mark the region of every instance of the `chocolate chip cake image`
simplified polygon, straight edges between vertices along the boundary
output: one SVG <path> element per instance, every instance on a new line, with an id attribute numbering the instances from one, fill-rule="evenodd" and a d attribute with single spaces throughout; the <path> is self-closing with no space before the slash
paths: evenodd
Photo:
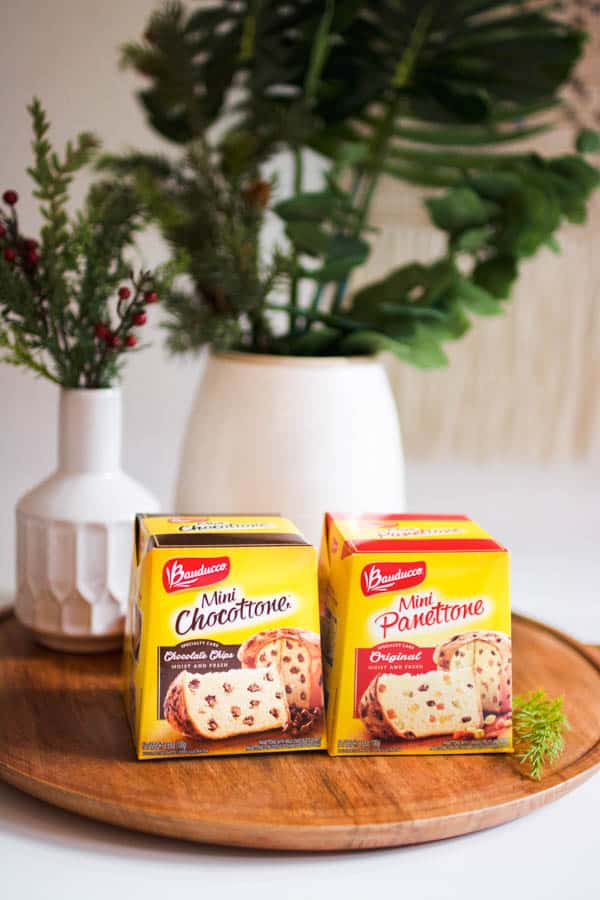
<path id="1" fill-rule="evenodd" d="M 289 720 L 289 708 L 285 696 L 283 683 L 276 668 L 256 668 L 198 674 L 183 671 L 171 683 L 164 701 L 164 716 L 174 730 L 197 740 L 219 740 L 246 734 L 287 728 Z"/>
<path id="2" fill-rule="evenodd" d="M 280 628 L 273 630 L 259 632 L 251 637 L 239 648 L 238 657 L 244 668 L 264 667 L 277 670 L 283 683 L 286 699 L 290 707 L 300 710 L 323 710 L 322 666 L 320 636 L 313 632 L 291 628 Z"/>
<path id="3" fill-rule="evenodd" d="M 463 731 L 472 731 L 483 727 L 483 713 L 480 696 L 474 680 L 472 670 L 462 668 L 451 673 L 438 670 L 419 675 L 401 674 L 381 674 L 372 680 L 360 701 L 359 712 L 364 725 L 372 736 L 385 740 L 402 739 L 411 740 Z"/>
<path id="4" fill-rule="evenodd" d="M 473 669 L 475 681 L 481 696 L 483 710 L 487 713 L 504 714 L 511 711 L 512 703 L 512 647 L 510 637 L 502 632 L 492 631 L 473 631 L 456 635 L 447 641 L 437 646 L 434 652 L 434 661 L 439 668 L 451 672 L 466 668 Z"/>

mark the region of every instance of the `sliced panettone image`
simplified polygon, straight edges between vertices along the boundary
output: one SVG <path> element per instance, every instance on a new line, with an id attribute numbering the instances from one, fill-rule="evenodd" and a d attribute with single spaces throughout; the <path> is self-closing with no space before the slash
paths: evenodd
<path id="1" fill-rule="evenodd" d="M 321 648 L 319 635 L 313 632 L 291 628 L 282 628 L 273 630 L 260 632 L 250 637 L 239 649 L 238 656 L 244 668 L 265 667 L 274 667 L 278 670 L 283 681 L 287 702 L 299 709 L 323 709 L 323 697 Z"/>
<path id="2" fill-rule="evenodd" d="M 490 631 L 473 631 L 457 635 L 437 646 L 434 652 L 434 661 L 439 668 L 452 672 L 466 667 L 473 670 L 479 691 L 484 712 L 499 714 L 510 712 L 512 704 L 512 649 L 510 637 L 502 632 Z"/>
<path id="3" fill-rule="evenodd" d="M 483 712 L 472 670 L 465 668 L 451 672 L 433 671 L 419 675 L 401 674 L 381 674 L 372 680 L 362 697 L 359 708 L 362 721 L 371 735 L 386 740 L 401 738 L 411 740 L 464 731 L 475 731 L 483 726 Z"/>
<path id="4" fill-rule="evenodd" d="M 192 738 L 218 740 L 256 732 L 286 728 L 289 720 L 289 710 L 282 681 L 277 671 L 271 668 L 257 668 L 252 670 L 239 669 L 202 674 L 183 671 L 171 683 L 164 701 L 164 715 L 173 729 Z"/>

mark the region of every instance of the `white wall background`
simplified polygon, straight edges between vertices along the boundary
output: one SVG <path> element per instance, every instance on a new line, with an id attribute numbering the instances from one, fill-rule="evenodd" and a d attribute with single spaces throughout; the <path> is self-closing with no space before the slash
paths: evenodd
<path id="1" fill-rule="evenodd" d="M 598 309 L 600 262 L 598 243 L 600 204 L 597 199 L 590 229 L 569 231 L 562 259 L 544 255 L 530 266 L 508 315 L 503 320 L 482 322 L 466 340 L 452 348 L 452 366 L 449 371 L 424 374 L 399 367 L 394 371 L 407 446 L 412 457 L 445 460 L 525 460 L 536 465 L 548 459 L 581 460 L 597 465 L 600 455 L 600 315 Z M 134 95 L 136 79 L 118 68 L 118 45 L 141 34 L 149 12 L 157 5 L 151 0 L 103 1 L 87 0 L 4 0 L 2 7 L 2 51 L 0 58 L 0 190 L 13 187 L 21 194 L 20 213 L 26 227 L 34 234 L 39 225 L 25 171 L 30 159 L 30 123 L 25 107 L 35 93 L 41 97 L 53 122 L 52 137 L 59 147 L 73 134 L 84 129 L 98 132 L 108 150 L 116 151 L 132 146 L 155 148 L 161 145 L 146 127 Z M 201 362 L 166 357 L 158 330 L 153 324 L 146 332 L 155 341 L 150 349 L 131 358 L 125 373 L 124 465 L 170 505 L 180 442 Z M 11 581 L 13 560 L 13 508 L 18 497 L 48 473 L 55 462 L 57 389 L 23 372 L 1 366 L 0 379 L 0 587 Z M 426 257 L 436 250 L 436 236 L 423 219 L 420 203 L 402 188 L 386 185 L 376 205 L 376 217 L 383 230 L 370 268 L 370 275 L 412 256 Z M 150 237 L 143 243 L 147 259 L 156 262 L 161 252 L 159 241 Z M 158 321 L 161 310 L 154 308 L 151 318 Z"/>
<path id="2" fill-rule="evenodd" d="M 44 4 L 31 0 L 4 0 L 0 73 L 0 188 L 13 187 L 20 193 L 19 211 L 24 227 L 35 233 L 39 223 L 25 170 L 30 161 L 30 121 L 25 108 L 35 93 L 43 100 L 53 124 L 51 136 L 59 148 L 73 134 L 88 129 L 100 135 L 106 148 L 117 152 L 130 146 L 159 147 L 161 143 L 148 132 L 134 95 L 136 81 L 118 66 L 118 48 L 123 42 L 141 35 L 149 12 L 157 5 L 149 0 L 131 0 L 127 2 L 83 0 L 55 0 Z M 160 330 L 151 324 L 145 333 L 153 345 L 142 353 L 132 354 L 124 373 L 124 466 L 154 490 L 165 505 L 169 503 L 178 455 L 179 443 L 200 368 L 200 360 L 169 359 L 163 347 Z M 34 377 L 28 372 L 0 366 L 0 494 L 0 533 L 6 537 L 0 542 L 0 587 L 12 577 L 14 505 L 19 496 L 49 473 L 56 460 L 56 419 L 58 388 Z M 150 238 L 144 242 L 143 253 L 155 263 L 161 251 L 159 242 Z M 161 315 L 156 306 L 148 317 L 156 323 Z M 81 196 L 86 185 L 78 184 L 74 196 Z"/>

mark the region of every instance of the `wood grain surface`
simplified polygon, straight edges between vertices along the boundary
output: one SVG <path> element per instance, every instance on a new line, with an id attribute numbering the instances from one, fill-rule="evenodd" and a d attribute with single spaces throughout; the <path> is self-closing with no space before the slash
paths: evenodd
<path id="1" fill-rule="evenodd" d="M 0 776 L 8 782 L 45 801 L 92 818 L 133 829 L 196 841 L 258 848 L 304 850 L 348 850 L 409 844 L 449 837 L 504 823 L 559 798 L 600 768 L 600 654 L 539 623 L 514 616 L 515 687 L 518 692 L 543 686 L 550 695 L 563 694 L 572 730 L 568 733 L 565 753 L 539 784 L 522 775 L 515 759 L 509 755 L 331 758 L 321 753 L 269 754 L 260 756 L 144 761 L 136 762 L 120 696 L 119 654 L 92 657 L 61 655 L 34 645 L 13 617 L 0 624 Z"/>

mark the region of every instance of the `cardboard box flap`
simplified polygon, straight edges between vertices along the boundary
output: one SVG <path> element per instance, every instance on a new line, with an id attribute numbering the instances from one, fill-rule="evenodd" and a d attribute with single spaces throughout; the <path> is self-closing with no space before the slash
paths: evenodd
<path id="1" fill-rule="evenodd" d="M 291 521 L 276 515 L 205 515 L 189 516 L 167 515 L 145 515 L 139 514 L 138 521 L 153 547 L 199 547 L 311 546 Z"/>
<path id="2" fill-rule="evenodd" d="M 343 542 L 342 558 L 356 553 L 389 552 L 393 553 L 419 551 L 433 552 L 504 551 L 504 547 L 490 536 L 484 529 L 464 515 L 397 514 L 374 514 L 359 515 L 329 514 L 330 524 L 334 522 Z"/>

